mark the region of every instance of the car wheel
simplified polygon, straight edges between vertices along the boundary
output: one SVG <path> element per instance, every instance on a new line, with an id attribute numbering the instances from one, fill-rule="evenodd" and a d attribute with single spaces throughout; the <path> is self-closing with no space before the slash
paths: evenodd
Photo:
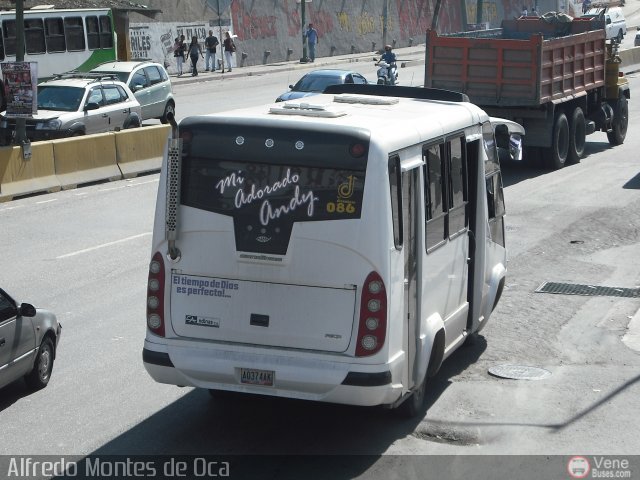
<path id="1" fill-rule="evenodd" d="M 426 397 L 425 393 L 426 389 L 426 375 L 421 384 L 411 393 L 410 397 L 403 402 L 399 407 L 398 414 L 406 418 L 413 418 L 424 413 L 425 401 Z"/>
<path id="2" fill-rule="evenodd" d="M 25 376 L 25 379 L 28 386 L 34 390 L 38 390 L 46 387 L 50 379 L 54 361 L 54 349 L 52 340 L 48 336 L 42 340 L 32 371 Z"/>
<path id="3" fill-rule="evenodd" d="M 166 106 L 165 107 L 164 112 L 160 120 L 162 124 L 166 124 L 169 123 L 167 116 L 170 113 L 174 115 L 175 118 L 175 104 L 172 102 L 167 102 Z"/>

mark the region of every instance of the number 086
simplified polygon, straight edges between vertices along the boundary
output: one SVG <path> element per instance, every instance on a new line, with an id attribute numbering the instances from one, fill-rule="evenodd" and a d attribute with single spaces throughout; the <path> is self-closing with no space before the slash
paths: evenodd
<path id="1" fill-rule="evenodd" d="M 326 207 L 327 213 L 355 213 L 355 206 L 350 203 L 346 204 L 342 202 L 333 203 L 335 202 L 329 202 Z"/>

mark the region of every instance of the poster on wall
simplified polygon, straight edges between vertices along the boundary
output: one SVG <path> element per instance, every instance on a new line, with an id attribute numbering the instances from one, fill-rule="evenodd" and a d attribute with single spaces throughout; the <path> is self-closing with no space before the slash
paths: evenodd
<path id="1" fill-rule="evenodd" d="M 37 113 L 37 62 L 2 62 L 1 69 L 4 81 L 4 92 L 7 104 L 6 111 L 6 117 L 31 117 Z"/>
<path id="2" fill-rule="evenodd" d="M 187 46 L 191 41 L 192 37 L 196 36 L 199 43 L 204 50 L 204 43 L 209 31 L 213 29 L 213 33 L 222 44 L 223 33 L 232 29 L 228 26 L 210 26 L 209 22 L 188 23 L 166 22 L 158 22 L 154 23 L 131 23 L 129 31 L 129 41 L 131 52 L 131 60 L 151 60 L 163 64 L 170 74 L 177 74 L 176 60 L 173 54 L 176 39 L 184 35 Z M 218 47 L 217 58 L 220 58 L 220 47 Z"/>

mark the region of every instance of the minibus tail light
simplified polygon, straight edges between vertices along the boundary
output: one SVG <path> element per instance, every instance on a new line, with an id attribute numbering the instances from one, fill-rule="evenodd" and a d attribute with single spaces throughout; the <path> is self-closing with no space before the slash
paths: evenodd
<path id="1" fill-rule="evenodd" d="M 378 352 L 384 344 L 386 338 L 387 316 L 387 297 L 385 287 L 381 277 L 377 272 L 370 272 L 364 283 L 362 290 L 358 333 L 357 338 L 356 352 L 355 353 L 356 357 L 370 356 Z"/>
<path id="2" fill-rule="evenodd" d="M 147 326 L 151 332 L 161 337 L 165 337 L 164 312 L 164 286 L 165 282 L 164 269 L 164 262 L 161 252 L 156 252 L 152 258 L 149 267 L 147 299 Z"/>

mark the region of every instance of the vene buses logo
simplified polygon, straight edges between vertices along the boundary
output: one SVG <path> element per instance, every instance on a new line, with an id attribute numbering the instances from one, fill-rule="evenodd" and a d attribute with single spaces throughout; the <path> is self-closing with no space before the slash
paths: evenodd
<path id="1" fill-rule="evenodd" d="M 194 325 L 210 327 L 219 328 L 220 326 L 220 320 L 216 318 L 204 317 L 199 316 L 195 315 L 185 315 L 185 324 L 190 325 Z"/>
<path id="2" fill-rule="evenodd" d="M 570 459 L 567 466 L 568 472 L 572 478 L 582 479 L 587 477 L 591 469 L 589 462 L 585 457 L 579 456 L 575 456 Z"/>

